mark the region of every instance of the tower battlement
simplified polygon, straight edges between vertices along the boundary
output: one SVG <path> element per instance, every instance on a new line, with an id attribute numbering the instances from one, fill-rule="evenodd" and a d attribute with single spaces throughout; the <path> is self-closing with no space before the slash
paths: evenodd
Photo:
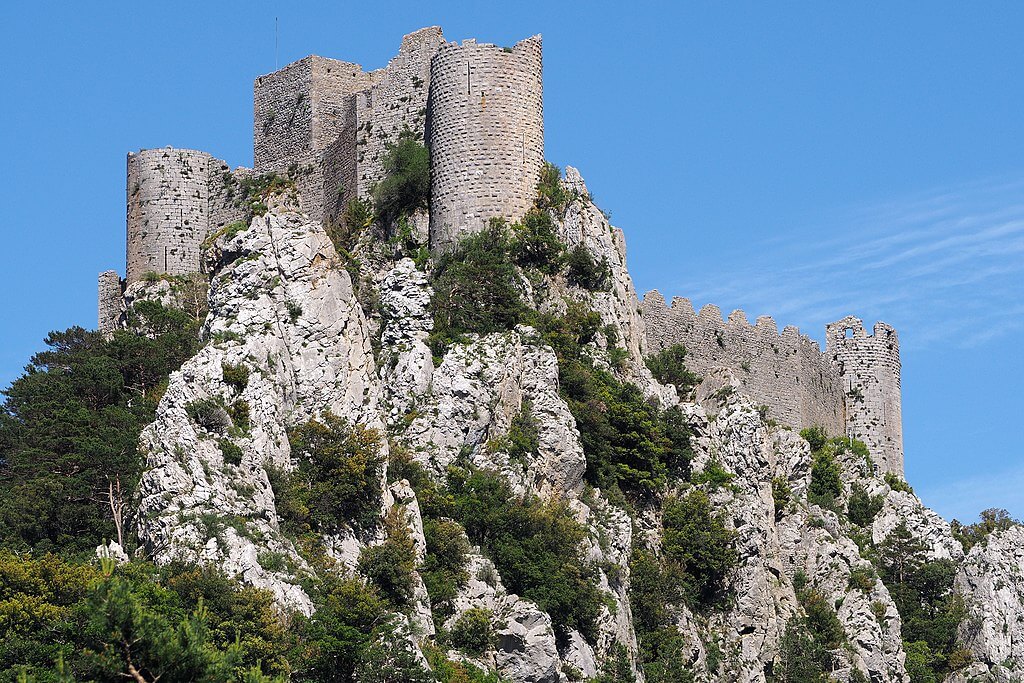
<path id="1" fill-rule="evenodd" d="M 826 326 L 826 354 L 841 379 L 846 398 L 847 428 L 849 434 L 865 442 L 877 464 L 885 471 L 904 473 L 902 432 L 900 361 L 898 336 L 894 328 L 882 322 L 875 323 L 872 335 L 867 334 L 861 319 L 850 315 Z"/>
<path id="2" fill-rule="evenodd" d="M 701 375 L 714 367 L 726 367 L 733 371 L 750 397 L 769 408 L 769 414 L 779 422 L 799 429 L 819 424 L 832 434 L 850 435 L 864 442 L 881 470 L 903 475 L 899 346 L 895 329 L 881 321 L 874 326 L 874 335 L 868 335 L 860 319 L 850 316 L 826 326 L 826 348 L 823 353 L 818 344 L 794 327 L 785 327 L 780 334 L 773 319 L 763 315 L 751 326 L 742 310 L 735 311 L 724 321 L 719 307 L 708 304 L 697 313 L 688 299 L 676 297 L 668 307 L 663 296 L 655 290 L 646 294 L 641 304 L 648 353 L 655 353 L 678 343 L 687 348 L 687 367 Z"/>

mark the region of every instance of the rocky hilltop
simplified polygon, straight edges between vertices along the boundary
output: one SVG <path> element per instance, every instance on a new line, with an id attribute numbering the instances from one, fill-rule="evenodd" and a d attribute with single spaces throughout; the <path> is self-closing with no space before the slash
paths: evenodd
<path id="1" fill-rule="evenodd" d="M 152 150 L 129 157 L 129 278 L 101 275 L 99 334 L 76 330 L 57 336 L 10 391 L 0 432 L 8 478 L 0 522 L 5 547 L 40 553 L 100 544 L 101 567 L 0 552 L 0 661 L 6 670 L 49 680 L 223 680 L 504 681 L 519 683 L 717 681 L 1012 681 L 1024 663 L 1024 528 L 995 510 L 973 525 L 950 524 L 922 504 L 902 477 L 898 353 L 892 328 L 878 325 L 870 343 L 887 364 L 883 374 L 838 327 L 835 358 L 769 322 L 722 321 L 638 296 L 626 264 L 625 236 L 594 203 L 578 170 L 544 164 L 541 150 L 513 150 L 539 138 L 540 37 L 509 48 L 444 42 L 437 28 L 411 34 L 388 68 L 365 74 L 358 65 L 311 57 L 256 81 L 258 169 L 232 171 L 206 153 Z M 36 437 L 55 429 L 35 383 L 53 381 L 87 419 L 70 447 Z M 68 476 L 84 490 L 45 510 L 35 503 L 61 483 L 40 476 L 50 462 L 75 462 Z M 468 88 L 452 75 L 466 55 L 482 64 Z M 674 314 L 696 324 L 668 335 L 649 327 Z M 797 389 L 778 379 L 780 367 L 820 381 Z M 88 433 L 118 434 L 132 446 L 106 450 Z M 164 211 L 184 196 L 190 221 Z M 529 111 L 506 115 L 523 97 Z"/>

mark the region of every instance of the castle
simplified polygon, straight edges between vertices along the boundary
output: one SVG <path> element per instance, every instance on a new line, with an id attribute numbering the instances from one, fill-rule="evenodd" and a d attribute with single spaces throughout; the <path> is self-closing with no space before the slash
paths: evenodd
<path id="1" fill-rule="evenodd" d="M 385 174 L 384 161 L 390 146 L 406 133 L 423 140 L 430 151 L 431 190 L 428 233 L 431 250 L 447 250 L 463 236 L 482 229 L 492 217 L 519 218 L 532 206 L 544 157 L 542 51 L 541 36 L 528 37 L 510 48 L 468 41 L 446 42 L 439 27 L 427 27 L 404 37 L 397 55 L 382 69 L 366 72 L 359 65 L 312 55 L 254 80 L 254 169 L 232 168 L 205 151 L 165 148 L 128 154 L 126 281 L 110 270 L 99 275 L 99 330 L 109 332 L 120 324 L 123 290 L 149 273 L 179 275 L 200 272 L 203 240 L 246 214 L 235 198 L 241 184 L 263 173 L 287 173 L 295 182 L 301 208 L 316 221 L 333 222 L 352 198 L 367 198 Z M 895 330 L 879 322 L 869 336 L 858 318 L 848 317 L 827 326 L 826 352 L 792 326 L 779 333 L 772 318 L 762 317 L 752 326 L 738 310 L 724 322 L 718 309 L 708 305 L 697 314 L 687 299 L 674 299 L 670 308 L 656 290 L 645 296 L 639 308 L 645 323 L 648 354 L 678 343 L 687 347 L 689 368 L 699 373 L 721 365 L 734 370 L 747 392 L 780 423 L 800 428 L 815 425 L 865 441 L 881 470 L 903 475 L 899 348 Z"/>

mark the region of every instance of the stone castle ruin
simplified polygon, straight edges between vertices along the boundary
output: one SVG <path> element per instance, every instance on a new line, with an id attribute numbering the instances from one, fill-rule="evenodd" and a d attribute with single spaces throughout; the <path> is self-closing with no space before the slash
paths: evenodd
<path id="1" fill-rule="evenodd" d="M 446 42 L 439 27 L 427 27 L 404 37 L 397 55 L 384 68 L 367 72 L 357 64 L 312 55 L 254 80 L 254 169 L 232 168 L 207 152 L 167 147 L 130 153 L 127 160 L 127 250 L 125 282 L 112 270 L 99 275 L 99 330 L 109 333 L 121 323 L 124 289 L 150 275 L 185 275 L 200 272 L 202 244 L 207 238 L 246 215 L 236 198 L 240 184 L 263 173 L 285 173 L 295 181 L 300 206 L 314 221 L 333 222 L 352 198 L 367 198 L 385 174 L 384 161 L 390 146 L 406 133 L 424 141 L 430 152 L 431 187 L 428 234 L 431 250 L 447 250 L 463 236 L 481 230 L 492 217 L 520 218 L 532 205 L 544 159 L 542 37 L 529 37 L 509 48 L 469 41 Z M 646 354 L 655 353 L 676 343 L 686 346 L 689 368 L 699 374 L 718 366 L 733 370 L 747 391 L 777 422 L 799 428 L 815 425 L 865 441 L 881 470 L 903 475 L 898 338 L 894 329 L 880 322 L 869 336 L 858 318 L 848 317 L 827 326 L 826 352 L 792 326 L 779 333 L 773 319 L 761 316 L 753 326 L 739 310 L 724 321 L 718 308 L 708 305 L 697 314 L 687 299 L 674 299 L 670 308 L 656 290 L 638 303 L 646 331 Z"/>

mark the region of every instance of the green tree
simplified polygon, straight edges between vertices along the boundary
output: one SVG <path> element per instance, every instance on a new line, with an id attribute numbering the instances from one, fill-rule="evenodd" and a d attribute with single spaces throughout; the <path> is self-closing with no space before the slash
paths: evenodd
<path id="1" fill-rule="evenodd" d="M 390 222 L 427 206 L 430 195 L 430 174 L 429 153 L 425 146 L 407 129 L 401 133 L 396 143 L 390 146 L 383 162 L 385 178 L 377 184 L 373 192 L 376 212 L 385 222 Z"/>
<path id="2" fill-rule="evenodd" d="M 297 468 L 291 472 L 272 472 L 271 480 L 277 500 L 277 510 L 284 522 L 287 531 L 301 536 L 313 532 L 330 532 L 350 526 L 360 530 L 369 529 L 377 523 L 381 502 L 380 480 L 383 470 L 380 436 L 376 431 L 357 424 L 352 425 L 327 411 L 320 420 L 313 419 L 290 430 L 289 438 L 293 455 L 297 460 Z"/>
<path id="3" fill-rule="evenodd" d="M 738 555 L 735 546 L 737 533 L 727 528 L 722 517 L 713 513 L 708 495 L 700 490 L 695 490 L 684 496 L 666 501 L 662 516 L 664 531 L 662 547 L 666 560 L 677 565 L 685 599 L 693 607 L 714 607 L 722 604 L 725 597 L 725 580 L 728 573 L 738 564 Z"/>
<path id="4" fill-rule="evenodd" d="M 698 377 L 686 368 L 685 363 L 687 352 L 684 346 L 680 344 L 676 344 L 664 349 L 656 354 L 646 358 L 645 362 L 652 374 L 660 383 L 675 386 L 681 395 L 686 396 L 699 381 Z"/>

